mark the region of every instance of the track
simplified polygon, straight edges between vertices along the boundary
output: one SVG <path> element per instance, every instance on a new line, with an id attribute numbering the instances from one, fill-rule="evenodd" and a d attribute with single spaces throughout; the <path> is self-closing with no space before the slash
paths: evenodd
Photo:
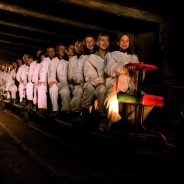
<path id="1" fill-rule="evenodd" d="M 70 124 L 65 122 L 64 126 L 60 120 L 51 122 L 43 121 L 33 121 L 35 117 L 27 119 L 27 121 L 22 121 L 22 117 L 9 110 L 5 109 L 0 112 L 0 126 L 8 135 L 14 143 L 19 151 L 24 155 L 26 155 L 38 165 L 36 166 L 42 169 L 47 176 L 51 176 L 52 182 L 63 183 L 72 183 L 77 184 L 86 183 L 84 184 L 93 183 L 109 183 L 107 184 L 116 183 L 131 183 L 135 182 L 140 183 L 148 182 L 154 175 L 155 181 L 160 177 L 164 177 L 167 173 L 168 176 L 168 170 L 164 171 L 167 163 L 165 159 L 159 155 L 148 157 L 139 155 L 138 157 L 129 152 L 125 152 L 126 147 L 120 146 L 115 139 L 105 135 L 101 135 L 94 133 L 89 136 L 85 142 L 85 147 L 81 150 L 76 149 L 75 145 L 72 145 L 70 133 Z M 154 166 L 160 165 L 162 166 L 155 170 Z M 121 140 L 127 136 L 125 133 L 124 136 Z M 137 151 L 135 146 L 133 151 Z M 148 161 L 144 163 L 144 165 L 142 161 Z"/>

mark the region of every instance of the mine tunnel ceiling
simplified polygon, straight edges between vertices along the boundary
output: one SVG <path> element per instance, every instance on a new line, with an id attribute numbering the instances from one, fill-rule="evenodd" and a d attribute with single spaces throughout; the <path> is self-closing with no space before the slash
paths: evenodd
<path id="1" fill-rule="evenodd" d="M 27 0 L 5 0 L 0 2 L 0 60 L 10 60 L 18 58 L 25 52 L 35 52 L 39 48 L 45 48 L 49 45 L 55 45 L 60 42 L 67 43 L 73 43 L 76 39 L 81 38 L 85 35 L 91 33 L 95 35 L 101 32 L 108 32 L 113 40 L 118 32 L 123 31 L 129 31 L 135 33 L 147 31 L 152 31 L 158 29 L 158 24 L 164 20 L 162 18 L 168 16 L 168 11 L 163 11 L 164 4 L 157 0 L 143 0 L 139 1 L 133 0 L 123 0 L 123 4 L 121 0 L 96 1 L 94 0 L 40 0 L 35 1 Z"/>

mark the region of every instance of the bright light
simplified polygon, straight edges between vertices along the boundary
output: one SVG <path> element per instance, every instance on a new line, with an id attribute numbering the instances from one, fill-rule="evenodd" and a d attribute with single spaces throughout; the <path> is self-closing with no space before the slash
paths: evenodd
<path id="1" fill-rule="evenodd" d="M 115 95 L 110 98 L 109 99 L 107 102 L 108 112 L 108 118 L 109 118 L 111 122 L 116 122 L 120 120 L 121 118 L 120 114 L 119 113 L 119 103 L 117 97 L 117 95 Z"/>

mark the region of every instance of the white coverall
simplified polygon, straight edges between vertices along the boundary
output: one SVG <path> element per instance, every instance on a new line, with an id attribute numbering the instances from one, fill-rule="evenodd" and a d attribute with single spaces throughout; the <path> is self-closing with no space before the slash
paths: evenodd
<path id="1" fill-rule="evenodd" d="M 33 82 L 32 81 L 33 75 L 35 68 L 35 67 L 37 63 L 37 61 L 33 61 L 30 65 L 29 67 L 28 76 L 27 75 L 28 79 L 27 78 L 28 82 L 26 86 L 26 92 L 27 100 L 32 101 L 33 99 Z"/>
<path id="2" fill-rule="evenodd" d="M 65 112 L 69 112 L 70 110 L 70 103 L 71 99 L 70 97 L 70 93 L 67 76 L 68 68 L 68 61 L 63 60 L 65 59 L 58 60 L 60 59 L 56 57 L 52 59 L 49 64 L 48 75 L 48 84 L 52 83 L 50 82 L 55 82 L 57 83 L 51 86 L 53 87 L 49 87 L 49 92 L 52 105 L 52 111 L 58 111 L 58 94 L 60 95 L 61 101 L 61 111 Z"/>
<path id="3" fill-rule="evenodd" d="M 86 57 L 85 55 L 81 55 L 79 58 L 76 56 L 70 57 L 69 59 L 68 76 L 69 85 L 72 92 L 72 97 L 70 105 L 72 111 L 77 112 L 81 111 L 82 107 L 82 98 L 83 92 L 84 74 L 84 64 Z"/>
<path id="4" fill-rule="evenodd" d="M 98 110 L 99 114 L 103 116 L 105 115 L 105 111 L 104 102 L 106 91 L 104 74 L 105 62 L 105 60 L 99 56 L 94 54 L 92 54 L 87 57 L 87 58 L 84 65 L 84 71 L 85 83 L 83 88 L 84 92 L 82 102 L 82 107 L 86 109 L 89 109 L 90 106 L 93 105 L 94 100 L 97 98 L 98 102 Z"/>
<path id="5" fill-rule="evenodd" d="M 18 92 L 19 90 L 20 104 L 23 100 L 24 98 L 25 100 L 25 93 L 27 82 L 27 76 L 29 68 L 30 67 L 25 64 L 24 64 L 22 65 L 18 68 L 18 70 L 16 76 L 16 78 L 19 83 Z"/>
<path id="6" fill-rule="evenodd" d="M 114 111 L 112 108 L 108 108 L 111 106 L 111 100 L 113 97 L 117 100 L 117 93 L 120 91 L 125 92 L 129 91 L 128 92 L 129 94 L 133 94 L 135 89 L 135 83 L 134 78 L 129 75 L 128 71 L 123 69 L 126 64 L 131 63 L 139 63 L 137 55 L 133 54 L 129 54 L 118 51 L 113 51 L 115 52 L 108 53 L 106 58 L 107 60 L 107 64 L 105 68 L 105 72 L 107 76 L 106 80 L 106 84 L 107 92 L 105 103 L 108 110 L 108 117 L 111 123 L 119 121 L 121 118 L 118 111 Z M 134 112 L 134 107 L 132 110 L 132 107 L 130 111 Z M 116 106 L 118 106 L 118 101 L 117 101 L 116 102 Z M 132 118 L 130 119 L 135 118 L 130 116 L 130 117 Z M 118 79 L 118 83 L 117 85 L 117 81 Z M 113 102 L 114 104 L 115 106 L 115 102 Z M 132 112 L 132 116 L 134 116 L 133 114 Z"/>
<path id="7" fill-rule="evenodd" d="M 2 74 L 1 83 L 2 81 L 1 86 L 3 98 L 4 97 L 10 98 L 6 96 L 10 94 L 6 92 L 6 86 L 9 73 L 10 72 L 3 71 Z"/>
<path id="8" fill-rule="evenodd" d="M 11 97 L 9 98 L 16 99 L 17 86 L 15 85 L 16 73 L 16 69 L 12 69 L 8 74 L 8 76 L 6 86 L 6 91 L 9 92 L 10 92 L 11 96 L 10 94 Z"/>
<path id="9" fill-rule="evenodd" d="M 40 68 L 38 72 L 38 81 L 43 83 L 40 84 L 42 85 L 38 85 L 38 109 L 47 109 L 47 92 L 48 82 L 47 78 L 48 74 L 48 68 L 50 60 L 50 58 L 48 57 L 44 59 L 40 64 Z"/>

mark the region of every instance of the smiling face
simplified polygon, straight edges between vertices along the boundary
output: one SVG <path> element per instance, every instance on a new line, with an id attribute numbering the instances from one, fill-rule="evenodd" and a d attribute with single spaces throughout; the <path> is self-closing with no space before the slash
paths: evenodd
<path id="1" fill-rule="evenodd" d="M 107 50 L 109 46 L 109 36 L 105 35 L 101 35 L 103 36 L 99 36 L 99 38 L 98 38 L 96 43 L 99 49 L 102 50 Z"/>
<path id="2" fill-rule="evenodd" d="M 122 35 L 117 43 L 117 44 L 119 47 L 120 48 L 124 50 L 128 49 L 130 45 L 130 41 L 128 35 Z"/>

